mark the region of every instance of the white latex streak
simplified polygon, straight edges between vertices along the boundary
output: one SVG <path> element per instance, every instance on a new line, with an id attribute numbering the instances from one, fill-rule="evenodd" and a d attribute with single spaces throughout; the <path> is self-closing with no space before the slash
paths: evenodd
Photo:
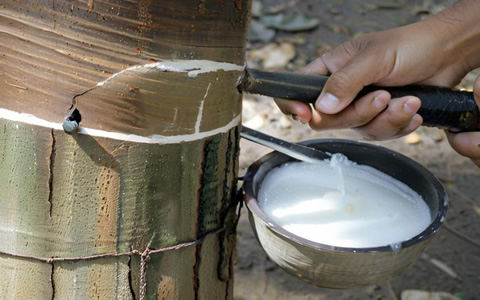
<path id="1" fill-rule="evenodd" d="M 241 120 L 240 114 L 227 124 L 224 126 L 211 130 L 197 133 L 171 136 L 156 135 L 146 136 L 141 136 L 137 135 L 105 131 L 96 129 L 81 127 L 78 129 L 77 133 L 97 137 L 109 138 L 112 139 L 139 143 L 162 144 L 168 144 L 198 140 L 221 133 L 226 132 L 232 128 L 239 125 Z M 16 112 L 1 108 L 0 109 L 0 119 L 5 119 L 10 121 L 59 130 L 63 131 L 62 123 L 55 123 L 37 117 L 31 114 L 21 113 Z"/>

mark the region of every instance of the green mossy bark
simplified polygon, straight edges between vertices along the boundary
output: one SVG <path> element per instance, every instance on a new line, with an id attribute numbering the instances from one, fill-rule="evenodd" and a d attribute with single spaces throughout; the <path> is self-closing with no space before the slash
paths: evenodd
<path id="1" fill-rule="evenodd" d="M 169 144 L 145 144 L 77 134 L 67 135 L 63 131 L 0 119 L 0 251 L 16 255 L 48 258 L 81 257 L 109 253 L 123 253 L 133 250 L 157 249 L 204 238 L 201 244 L 151 255 L 147 269 L 147 299 L 232 299 L 232 259 L 235 246 L 235 200 L 238 153 L 238 123 L 230 123 L 241 115 L 241 96 L 235 87 L 242 71 L 216 71 L 191 77 L 184 73 L 145 71 L 139 72 L 124 72 L 107 84 L 82 96 L 79 101 L 79 108 L 83 115 L 82 127 L 143 136 L 158 135 L 173 137 L 222 130 L 193 140 Z M 95 1 L 92 9 L 86 1 L 31 1 L 3 0 L 0 18 L 0 46 L 2 69 L 0 76 L 0 107 L 57 123 L 62 121 L 74 95 L 84 92 L 114 74 L 130 66 L 147 64 L 168 59 L 199 59 L 243 65 L 251 1 Z M 140 287 L 140 257 L 136 255 L 76 261 L 50 263 L 0 253 L 0 294 L 7 299 L 138 299 Z"/>
<path id="2" fill-rule="evenodd" d="M 0 140 L 0 206 L 4 208 L 0 212 L 0 251 L 21 255 L 41 257 L 78 257 L 109 253 L 123 253 L 133 250 L 156 249 L 207 237 L 200 245 L 152 255 L 148 263 L 147 278 L 148 296 L 161 297 L 168 294 L 178 299 L 191 299 L 199 296 L 211 299 L 231 295 L 230 274 L 235 214 L 228 213 L 235 209 L 236 172 L 238 129 L 197 141 L 166 145 L 142 144 L 98 138 L 76 134 L 72 136 L 47 128 L 16 123 L 0 119 L 0 128 L 4 128 Z M 104 258 L 77 262 L 55 262 L 53 266 L 30 259 L 16 259 L 3 254 L 0 258 L 1 278 L 6 295 L 17 296 L 12 293 L 34 293 L 36 299 L 49 298 L 53 293 L 61 300 L 73 295 L 78 299 L 96 296 L 101 298 L 114 295 L 116 299 L 130 299 L 135 297 L 139 288 L 139 257 Z M 192 286 L 192 280 L 197 280 L 197 286 Z M 224 228 L 221 233 L 209 234 Z M 51 161 L 53 151 L 56 160 Z M 25 281 L 32 276 L 35 280 Z"/>

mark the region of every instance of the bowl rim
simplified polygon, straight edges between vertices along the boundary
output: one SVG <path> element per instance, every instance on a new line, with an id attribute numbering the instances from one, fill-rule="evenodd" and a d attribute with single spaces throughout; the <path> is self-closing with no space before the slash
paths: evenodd
<path id="1" fill-rule="evenodd" d="M 408 240 L 402 241 L 394 244 L 400 244 L 399 249 L 393 249 L 391 245 L 373 247 L 357 248 L 335 246 L 312 241 L 289 232 L 274 221 L 259 207 L 254 190 L 253 183 L 255 176 L 262 165 L 267 161 L 276 156 L 281 156 L 286 157 L 286 155 L 276 151 L 270 152 L 254 162 L 248 167 L 243 179 L 244 200 L 248 210 L 269 229 L 278 235 L 285 239 L 291 240 L 303 246 L 314 249 L 318 249 L 339 252 L 362 253 L 391 252 L 397 252 L 426 240 L 436 233 L 441 226 L 445 221 L 448 208 L 448 196 L 443 186 L 435 175 L 426 168 L 412 159 L 400 153 L 382 146 L 356 141 L 344 139 L 313 139 L 300 142 L 302 144 L 309 146 L 314 146 L 318 144 L 334 143 L 341 144 L 350 144 L 356 147 L 364 147 L 383 151 L 416 169 L 432 183 L 439 197 L 438 210 L 436 216 L 430 223 L 428 227 L 418 234 Z M 284 162 L 299 161 L 293 158 L 289 158 Z"/>

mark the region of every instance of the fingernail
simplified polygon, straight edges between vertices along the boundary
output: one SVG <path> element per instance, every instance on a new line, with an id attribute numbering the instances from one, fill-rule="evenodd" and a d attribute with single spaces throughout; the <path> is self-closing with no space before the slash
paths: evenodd
<path id="1" fill-rule="evenodd" d="M 374 98 L 373 102 L 373 106 L 378 109 L 382 109 L 385 108 L 388 102 L 381 100 L 378 96 Z"/>
<path id="2" fill-rule="evenodd" d="M 403 109 L 405 113 L 410 114 L 414 114 L 416 112 L 414 108 L 410 105 L 409 104 L 407 101 L 403 106 Z"/>
<path id="3" fill-rule="evenodd" d="M 299 120 L 302 124 L 306 124 L 309 122 L 302 119 L 299 119 Z"/>
<path id="4" fill-rule="evenodd" d="M 335 110 L 339 104 L 339 99 L 331 93 L 327 93 L 324 95 L 318 100 L 317 101 L 316 105 L 320 110 L 328 112 Z"/>
<path id="5" fill-rule="evenodd" d="M 298 121 L 303 124 L 307 124 L 309 122 L 304 120 L 300 118 L 299 118 L 297 114 L 292 114 L 290 115 L 294 121 Z"/>

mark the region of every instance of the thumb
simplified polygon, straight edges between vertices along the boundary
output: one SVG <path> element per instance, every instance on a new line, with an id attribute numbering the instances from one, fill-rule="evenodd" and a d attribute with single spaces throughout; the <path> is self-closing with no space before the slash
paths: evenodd
<path id="1" fill-rule="evenodd" d="M 342 110 L 351 103 L 358 93 L 366 86 L 376 82 L 388 75 L 394 64 L 394 59 L 387 61 L 385 54 L 380 56 L 375 53 L 376 51 L 364 51 L 367 49 L 362 49 L 337 70 L 330 70 L 334 72 L 327 81 L 320 95 L 315 104 L 315 107 L 318 111 L 329 114 L 334 114 Z M 326 55 L 322 58 L 328 67 L 330 60 L 336 60 L 330 55 Z M 384 61 L 379 61 L 379 57 L 383 57 Z"/>

